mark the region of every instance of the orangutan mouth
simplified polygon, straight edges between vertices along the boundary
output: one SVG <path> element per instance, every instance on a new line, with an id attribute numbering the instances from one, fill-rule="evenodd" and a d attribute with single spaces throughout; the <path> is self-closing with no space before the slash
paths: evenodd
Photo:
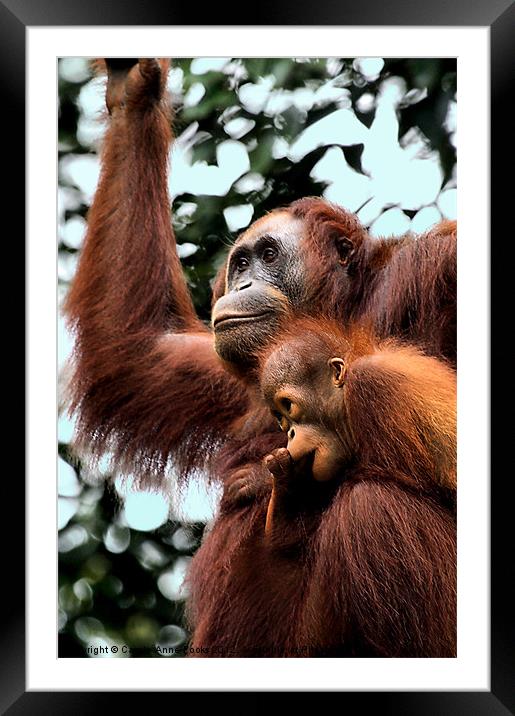
<path id="1" fill-rule="evenodd" d="M 216 329 L 221 327 L 226 328 L 242 323 L 251 322 L 265 318 L 270 315 L 273 311 L 267 311 L 254 314 L 222 314 L 215 319 L 212 326 Z"/>

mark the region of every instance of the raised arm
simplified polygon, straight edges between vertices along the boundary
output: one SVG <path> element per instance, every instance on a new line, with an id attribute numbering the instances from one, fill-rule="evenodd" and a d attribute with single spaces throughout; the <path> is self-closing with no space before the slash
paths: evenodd
<path id="1" fill-rule="evenodd" d="M 76 338 L 73 373 L 69 386 L 71 409 L 78 414 L 77 442 L 86 444 L 97 455 L 107 448 L 114 453 L 117 462 L 154 477 L 162 473 L 170 454 L 181 469 L 197 463 L 202 447 L 223 435 L 231 421 L 246 408 L 236 382 L 223 371 L 213 349 L 211 334 L 197 317 L 176 250 L 167 185 L 167 163 L 171 139 L 171 108 L 165 94 L 168 60 L 107 60 L 108 79 L 106 100 L 110 116 L 103 149 L 100 182 L 88 216 L 88 230 L 79 265 L 65 305 L 65 312 Z"/>
<path id="2" fill-rule="evenodd" d="M 171 223 L 171 212 L 167 186 L 167 162 L 171 138 L 171 108 L 163 95 L 166 79 L 166 65 L 155 60 L 142 60 L 129 69 L 109 73 L 107 94 L 110 105 L 110 118 L 104 144 L 100 182 L 88 216 L 88 231 L 77 273 L 66 303 L 66 312 L 83 337 L 92 329 L 97 334 L 133 334 L 142 331 L 157 334 L 172 329 L 202 328 L 196 317 L 177 254 Z M 126 87 L 123 94 L 119 85 Z"/>

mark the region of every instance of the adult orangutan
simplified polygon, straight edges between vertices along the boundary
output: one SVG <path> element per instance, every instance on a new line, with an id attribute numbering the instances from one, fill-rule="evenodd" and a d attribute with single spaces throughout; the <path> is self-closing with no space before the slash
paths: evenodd
<path id="1" fill-rule="evenodd" d="M 167 159 L 171 136 L 171 110 L 165 92 L 167 60 L 107 60 L 107 104 L 110 116 L 103 152 L 101 178 L 88 218 L 88 231 L 77 272 L 64 308 L 76 338 L 73 376 L 69 385 L 71 409 L 78 415 L 76 441 L 95 456 L 109 449 L 118 467 L 138 474 L 142 484 L 157 484 L 170 464 L 183 479 L 196 467 L 225 484 L 221 515 L 211 537 L 193 561 L 207 570 L 206 579 L 216 581 L 219 568 L 227 572 L 227 553 L 233 554 L 228 574 L 240 578 L 242 560 L 254 558 L 238 549 L 246 534 L 264 521 L 271 488 L 270 475 L 261 458 L 287 442 L 263 402 L 257 386 L 259 356 L 285 323 L 298 314 L 326 314 L 345 323 L 366 317 L 379 336 L 397 335 L 419 345 L 429 354 L 455 360 L 455 284 L 456 228 L 447 221 L 422 236 L 373 241 L 355 216 L 320 199 L 304 199 L 259 219 L 237 240 L 215 282 L 211 331 L 196 316 L 175 248 L 167 186 Z M 251 501 L 242 507 L 241 496 Z"/>

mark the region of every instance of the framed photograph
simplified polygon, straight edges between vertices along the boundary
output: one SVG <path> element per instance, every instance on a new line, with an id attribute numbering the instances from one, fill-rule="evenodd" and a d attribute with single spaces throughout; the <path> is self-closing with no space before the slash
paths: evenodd
<path id="1" fill-rule="evenodd" d="M 359 10 L 286 11 L 282 6 L 247 27 L 207 10 L 202 25 L 190 25 L 190 13 L 112 5 L 107 11 L 9 2 L 2 9 L 4 91 L 21 115 L 9 125 L 9 171 L 22 182 L 22 106 L 26 87 L 27 291 L 27 489 L 13 483 L 8 504 L 26 504 L 26 582 L 21 538 L 10 539 L 8 583 L 17 604 L 5 613 L 2 708 L 10 713 L 45 710 L 108 707 L 113 697 L 101 692 L 203 692 L 206 708 L 217 702 L 212 692 L 232 692 L 243 710 L 252 692 L 336 691 L 344 706 L 357 699 L 394 713 L 509 713 L 515 708 L 508 656 L 508 585 L 502 583 L 500 559 L 507 540 L 501 484 L 491 493 L 489 443 L 489 234 L 507 188 L 495 185 L 490 198 L 490 132 L 494 151 L 507 136 L 510 3 L 469 8 L 419 7 Z M 416 302 L 425 320 L 380 330 L 382 316 L 369 326 L 374 296 L 367 298 L 368 315 L 339 327 L 341 300 L 354 296 L 353 280 L 380 263 L 381 296 L 422 291 Z M 447 246 L 458 219 L 457 329 L 443 289 Z M 350 499 L 332 479 L 342 469 L 370 491 Z M 427 238 L 440 247 L 415 275 Z M 406 427 L 414 399 L 427 427 Z M 310 399 L 305 376 L 312 387 L 323 366 L 329 380 Z M 333 279 L 321 236 L 329 240 L 339 272 Z M 439 306 L 424 303 L 424 285 L 439 287 Z M 343 415 L 325 390 L 345 394 Z M 176 235 L 177 253 L 170 254 L 168 236 Z M 393 364 L 404 378 L 389 383 Z M 271 437 L 270 409 L 280 425 Z M 230 474 L 222 495 L 216 479 Z M 390 563 L 394 549 L 406 557 Z M 384 513 L 394 526 L 381 528 Z"/>

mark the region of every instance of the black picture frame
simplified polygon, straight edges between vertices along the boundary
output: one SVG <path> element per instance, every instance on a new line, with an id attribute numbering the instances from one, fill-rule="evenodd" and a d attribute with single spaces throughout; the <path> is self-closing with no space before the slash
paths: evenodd
<path id="1" fill-rule="evenodd" d="M 316 4 L 291 6 L 286 0 L 268 0 L 252 6 L 252 16 L 241 17 L 241 5 L 233 12 L 232 4 L 202 8 L 203 25 L 396 25 L 489 26 L 491 42 L 491 163 L 500 169 L 507 157 L 512 128 L 509 98 L 513 74 L 513 29 L 515 25 L 515 12 L 512 0 L 453 0 L 452 4 L 446 0 L 395 0 L 354 3 L 319 0 Z M 364 708 L 398 716 L 478 714 L 493 716 L 515 713 L 513 616 L 514 588 L 509 583 L 506 568 L 513 558 L 508 554 L 513 508 L 507 493 L 512 479 L 508 471 L 494 470 L 501 458 L 501 446 L 510 445 L 509 418 L 501 418 L 492 432 L 491 541 L 491 691 L 413 692 L 340 692 L 331 694 L 342 709 Z M 27 26 L 106 25 L 197 25 L 199 8 L 155 1 L 107 0 L 103 3 L 63 0 L 0 0 L 0 65 L 3 135 L 9 190 L 6 204 L 19 227 L 24 216 L 25 146 L 24 112 L 25 98 L 25 33 Z M 129 696 L 131 708 L 147 708 L 147 692 L 125 694 L 118 692 L 25 692 L 25 546 L 20 526 L 24 519 L 25 489 L 22 478 L 4 480 L 4 502 L 14 520 L 12 525 L 5 519 L 4 545 L 10 544 L 9 575 L 3 588 L 8 599 L 0 613 L 2 617 L 0 687 L 0 714 L 92 713 L 124 708 L 119 698 Z M 256 713 L 267 707 L 270 693 L 233 693 L 228 708 L 225 693 L 185 693 L 183 704 L 213 712 Z M 491 236 L 497 237 L 490 247 L 492 260 L 501 252 L 503 231 L 500 224 L 509 207 L 508 193 L 511 183 L 492 171 L 491 194 Z M 502 307 L 508 305 L 509 280 L 501 274 L 510 262 L 498 260 L 491 290 L 491 328 L 493 335 L 501 319 Z M 318 710 L 320 694 L 302 693 L 302 704 Z M 289 710 L 293 707 L 290 694 L 278 693 L 271 695 L 277 707 L 288 699 Z M 177 705 L 178 692 L 168 695 L 168 708 Z M 491 387 L 502 378 L 493 371 Z M 499 357 L 503 348 L 491 351 L 492 359 Z M 24 247 L 20 238 L 18 248 L 24 262 Z M 11 538 L 15 528 L 16 540 Z"/>

